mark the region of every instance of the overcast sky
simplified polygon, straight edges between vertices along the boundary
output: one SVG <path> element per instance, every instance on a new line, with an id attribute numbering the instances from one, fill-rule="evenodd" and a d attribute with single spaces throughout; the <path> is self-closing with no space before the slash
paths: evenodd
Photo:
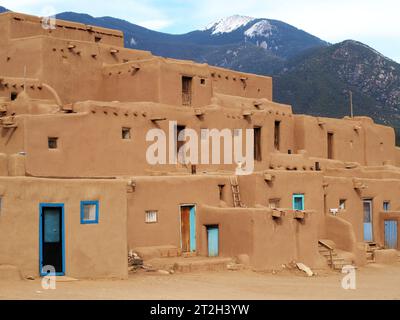
<path id="1" fill-rule="evenodd" d="M 12 10 L 37 15 L 43 15 L 47 7 L 53 7 L 56 12 L 71 11 L 86 13 L 96 16 L 111 16 L 127 20 L 154 30 L 172 33 L 183 33 L 204 27 L 211 22 L 230 15 L 237 14 L 260 18 L 267 18 L 280 20 L 293 25 L 325 40 L 334 43 L 349 39 L 358 40 L 365 43 L 400 63 L 400 0 L 269 0 L 111 0 L 0 0 L 0 5 Z"/>

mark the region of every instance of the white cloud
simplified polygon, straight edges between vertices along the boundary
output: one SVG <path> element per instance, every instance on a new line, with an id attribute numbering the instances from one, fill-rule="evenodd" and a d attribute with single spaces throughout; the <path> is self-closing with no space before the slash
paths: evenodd
<path id="1" fill-rule="evenodd" d="M 138 23 L 138 21 L 159 21 L 158 25 L 157 23 L 152 24 L 164 27 L 168 26 L 172 22 L 166 23 L 165 21 L 172 21 L 164 13 L 162 9 L 152 3 L 152 1 L 144 0 L 115 0 L 111 1 L 107 0 L 98 0 L 94 1 L 90 0 L 71 0 L 67 1 L 61 0 L 0 0 L 0 5 L 1 5 L 11 10 L 31 14 L 40 15 L 44 8 L 50 6 L 54 8 L 57 13 L 65 11 L 71 11 L 90 14 L 97 17 L 100 16 L 112 16 L 130 21 L 134 23 Z"/>
<path id="2" fill-rule="evenodd" d="M 135 22 L 139 25 L 152 30 L 161 30 L 169 26 L 174 22 L 170 20 L 147 20 L 145 21 L 141 21 Z"/>

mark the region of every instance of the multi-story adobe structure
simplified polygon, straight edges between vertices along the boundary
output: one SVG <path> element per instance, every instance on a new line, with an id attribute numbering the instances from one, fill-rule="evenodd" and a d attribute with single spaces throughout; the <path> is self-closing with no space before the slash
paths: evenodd
<path id="1" fill-rule="evenodd" d="M 400 215 L 400 150 L 396 148 L 394 129 L 373 123 L 368 117 L 332 119 L 293 114 L 290 106 L 272 102 L 272 78 L 242 73 L 190 62 L 157 57 L 148 52 L 123 48 L 123 34 L 119 31 L 57 20 L 54 28 L 43 28 L 40 18 L 14 13 L 0 14 L 0 110 L 1 114 L 0 157 L 0 264 L 17 266 L 23 275 L 39 275 L 44 265 L 53 265 L 58 273 L 76 277 L 127 277 L 127 252 L 132 249 L 145 252 L 158 249 L 161 255 L 191 254 L 201 256 L 248 257 L 250 265 L 259 269 L 274 269 L 292 261 L 302 262 L 313 268 L 327 267 L 329 261 L 321 253 L 321 246 L 336 248 L 348 262 L 363 265 L 367 260 L 366 243 L 373 242 L 382 247 L 397 249 L 398 244 L 397 225 Z M 176 122 L 178 132 L 193 128 L 202 141 L 201 129 L 254 129 L 254 173 L 235 177 L 236 164 L 152 164 L 145 158 L 151 142 L 145 140 L 150 129 L 163 129 L 169 141 L 176 142 L 176 136 L 169 133 L 170 121 Z M 169 157 L 177 150 L 176 143 L 167 150 Z"/>

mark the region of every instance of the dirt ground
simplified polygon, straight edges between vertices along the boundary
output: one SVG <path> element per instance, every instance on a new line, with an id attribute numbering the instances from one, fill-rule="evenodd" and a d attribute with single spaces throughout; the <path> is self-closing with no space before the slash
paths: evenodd
<path id="1" fill-rule="evenodd" d="M 307 277 L 300 272 L 286 271 L 274 274 L 249 271 L 236 271 L 191 273 L 167 275 L 156 273 L 140 273 L 131 275 L 128 280 L 111 281 L 107 280 L 62 282 L 58 281 L 55 290 L 43 290 L 40 279 L 8 282 L 4 281 L 0 282 L 0 299 L 95 299 L 162 300 L 166 299 L 177 300 L 203 299 L 212 300 L 223 299 L 232 300 L 307 299 L 400 299 L 400 263 L 391 266 L 374 264 L 358 269 L 356 275 L 356 290 L 344 290 L 341 285 L 344 274 L 327 271 L 318 273 L 316 277 Z"/>

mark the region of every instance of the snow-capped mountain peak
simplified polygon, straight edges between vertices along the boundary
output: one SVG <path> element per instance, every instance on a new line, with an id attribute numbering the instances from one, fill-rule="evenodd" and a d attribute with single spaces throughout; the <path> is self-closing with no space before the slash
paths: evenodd
<path id="1" fill-rule="evenodd" d="M 204 30 L 212 30 L 212 34 L 215 35 L 219 34 L 228 33 L 237 30 L 237 29 L 246 25 L 256 19 L 251 17 L 238 15 L 234 15 L 220 20 L 218 22 L 212 23 L 207 26 L 206 26 Z"/>
<path id="2" fill-rule="evenodd" d="M 258 22 L 253 25 L 247 30 L 244 33 L 245 36 L 250 38 L 257 37 L 268 37 L 273 34 L 272 33 L 274 29 L 273 25 L 267 20 L 265 19 Z"/>

